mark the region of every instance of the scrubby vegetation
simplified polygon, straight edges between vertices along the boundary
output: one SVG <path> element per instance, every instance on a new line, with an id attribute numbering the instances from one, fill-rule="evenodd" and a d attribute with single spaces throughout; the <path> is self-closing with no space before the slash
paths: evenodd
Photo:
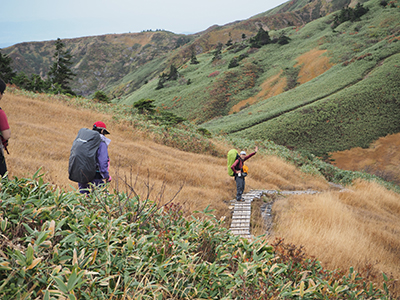
<path id="1" fill-rule="evenodd" d="M 135 194 L 134 189 L 127 193 L 105 193 L 99 189 L 88 197 L 71 192 L 67 193 L 51 187 L 36 174 L 30 179 L 2 179 L 0 226 L 2 236 L 0 266 L 0 294 L 3 299 L 38 298 L 45 299 L 58 299 L 62 297 L 70 299 L 164 299 L 168 298 L 181 299 L 211 298 L 216 299 L 269 299 L 274 296 L 289 299 L 309 298 L 318 299 L 334 298 L 339 299 L 389 299 L 388 279 L 384 274 L 385 282 L 382 290 L 365 280 L 352 268 L 348 274 L 323 269 L 318 261 L 307 257 L 301 249 L 278 241 L 272 246 L 260 237 L 251 242 L 233 236 L 206 210 L 198 217 L 184 217 L 184 213 L 179 206 L 172 203 L 162 206 L 157 201 Z"/>
<path id="2" fill-rule="evenodd" d="M 102 91 L 96 91 L 96 92 L 93 97 L 93 99 L 97 100 L 101 102 L 109 102 L 109 99 L 107 95 Z"/>

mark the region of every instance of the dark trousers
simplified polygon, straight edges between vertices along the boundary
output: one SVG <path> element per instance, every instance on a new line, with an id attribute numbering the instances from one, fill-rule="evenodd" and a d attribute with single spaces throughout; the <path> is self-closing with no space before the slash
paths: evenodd
<path id="1" fill-rule="evenodd" d="M 244 191 L 245 185 L 245 178 L 242 176 L 238 177 L 240 176 L 235 175 L 235 179 L 237 188 L 237 191 L 236 200 L 239 201 L 242 199 L 242 195 Z"/>
<path id="2" fill-rule="evenodd" d="M 3 154 L 0 148 L 0 175 L 3 176 L 4 176 L 4 175 L 7 171 L 7 169 L 4 155 Z"/>

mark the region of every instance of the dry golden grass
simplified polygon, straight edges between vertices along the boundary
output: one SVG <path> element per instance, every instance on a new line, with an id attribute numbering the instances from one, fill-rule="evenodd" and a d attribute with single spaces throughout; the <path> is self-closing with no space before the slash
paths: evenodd
<path id="1" fill-rule="evenodd" d="M 328 51 L 326 50 L 312 49 L 312 50 L 302 55 L 297 58 L 298 63 L 294 67 L 302 66 L 298 76 L 297 81 L 301 84 L 305 83 L 322 74 L 331 68 L 333 64 L 329 62 L 329 57 L 322 55 Z"/>
<path id="2" fill-rule="evenodd" d="M 8 117 L 12 133 L 9 145 L 10 155 L 5 155 L 10 175 L 20 177 L 30 177 L 41 167 L 44 174 L 44 180 L 68 190 L 77 188 L 77 184 L 68 180 L 68 160 L 72 143 L 81 127 L 90 128 L 96 120 L 103 120 L 111 133 L 109 136 L 112 141 L 109 147 L 109 153 L 111 164 L 112 188 L 117 188 L 117 178 L 119 190 L 125 191 L 122 180 L 127 177 L 127 181 L 135 182 L 136 175 L 139 174 L 136 188 L 141 195 L 146 196 L 145 182 L 149 173 L 150 184 L 154 185 L 153 200 L 164 182 L 167 186 L 164 195 L 164 201 L 171 199 L 184 182 L 184 186 L 175 201 L 182 203 L 188 211 L 202 210 L 208 206 L 215 209 L 217 216 L 229 215 L 227 202 L 235 197 L 236 188 L 234 180 L 226 174 L 226 159 L 185 152 L 155 143 L 141 132 L 133 130 L 129 125 L 116 123 L 111 116 L 102 114 L 85 109 L 78 109 L 48 97 L 32 99 L 8 92 L 1 103 Z M 251 172 L 246 182 L 246 190 L 255 189 L 303 189 L 312 188 L 322 190 L 328 186 L 324 179 L 305 175 L 292 166 L 275 157 L 265 157 L 258 154 L 247 162 Z M 221 154 L 227 153 L 229 146 L 219 145 Z"/>
<path id="3" fill-rule="evenodd" d="M 393 134 L 380 138 L 376 141 L 367 149 L 363 149 L 359 147 L 348 150 L 332 153 L 333 164 L 342 169 L 357 171 L 368 171 L 368 172 L 382 177 L 387 180 L 396 182 L 398 185 L 400 182 L 400 153 L 398 150 L 400 146 L 400 133 Z"/>
<path id="4" fill-rule="evenodd" d="M 256 95 L 247 99 L 241 101 L 237 104 L 232 107 L 229 113 L 231 114 L 235 112 L 239 112 L 241 108 L 248 104 L 253 104 L 260 100 L 264 100 L 284 92 L 284 88 L 287 86 L 287 81 L 285 77 L 281 77 L 282 69 L 279 73 L 271 77 L 264 81 L 261 85 L 261 91 Z"/>
<path id="5" fill-rule="evenodd" d="M 329 57 L 322 55 L 328 51 L 326 50 L 313 49 L 297 58 L 298 63 L 294 67 L 301 66 L 297 81 L 301 84 L 305 83 L 322 74 L 328 70 L 334 65 L 329 62 Z M 286 77 L 281 77 L 283 71 L 281 70 L 280 72 L 264 81 L 261 85 L 261 91 L 256 95 L 240 102 L 232 107 L 229 113 L 232 114 L 240 111 L 241 108 L 248 104 L 250 105 L 255 103 L 260 100 L 264 100 L 277 95 L 283 93 L 287 83 Z"/>
<path id="6" fill-rule="evenodd" d="M 352 265 L 355 269 L 362 270 L 367 264 L 372 264 L 376 273 L 384 272 L 388 275 L 392 275 L 396 279 L 400 279 L 400 195 L 387 190 L 383 187 L 373 183 L 358 181 L 354 186 L 341 192 L 326 192 L 315 195 L 301 195 L 277 200 L 273 206 L 273 210 L 276 215 L 273 237 L 282 237 L 288 242 L 304 246 L 307 253 L 314 256 L 322 262 L 323 266 L 329 269 L 340 269 L 346 272 Z"/>

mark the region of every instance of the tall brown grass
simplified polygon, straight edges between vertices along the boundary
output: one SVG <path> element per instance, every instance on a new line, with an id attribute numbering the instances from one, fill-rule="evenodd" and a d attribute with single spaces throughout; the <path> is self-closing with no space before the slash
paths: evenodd
<path id="1" fill-rule="evenodd" d="M 91 128 L 94 121 L 103 120 L 111 133 L 108 137 L 112 140 L 108 150 L 111 163 L 112 188 L 124 189 L 123 181 L 134 183 L 138 177 L 135 187 L 140 195 L 145 196 L 147 192 L 145 184 L 148 179 L 153 188 L 154 198 L 165 183 L 164 201 L 172 199 L 183 183 L 183 188 L 174 201 L 184 204 L 187 211 L 202 210 L 208 206 L 216 210 L 216 216 L 229 216 L 228 202 L 235 197 L 236 188 L 234 180 L 226 174 L 226 159 L 199 154 L 185 152 L 153 142 L 151 135 L 133 129 L 128 123 L 118 122 L 109 115 L 91 111 L 87 109 L 77 108 L 47 96 L 32 98 L 8 92 L 3 99 L 1 105 L 8 117 L 12 133 L 9 145 L 10 155 L 5 155 L 10 176 L 30 177 L 40 168 L 44 176 L 44 180 L 67 190 L 77 189 L 77 184 L 68 180 L 68 162 L 71 146 L 80 128 L 84 127 Z M 255 189 L 300 189 L 313 188 L 321 190 L 328 186 L 324 179 L 303 174 L 291 165 L 275 157 L 267 157 L 259 154 L 248 161 L 251 173 L 246 180 L 246 190 Z M 219 144 L 220 157 L 224 157 L 231 146 Z"/>
<path id="2" fill-rule="evenodd" d="M 368 271 L 377 277 L 378 281 L 382 279 L 381 271 L 396 278 L 400 279 L 400 195 L 390 191 L 375 183 L 358 181 L 350 188 L 341 192 L 334 191 L 326 192 L 315 195 L 301 195 L 277 200 L 273 206 L 275 217 L 274 237 L 282 237 L 287 242 L 304 246 L 307 253 L 321 260 L 323 266 L 329 269 L 340 269 L 346 272 L 352 265 L 356 270 L 361 271 L 369 265 Z M 400 295 L 400 290 L 397 286 L 397 291 Z"/>

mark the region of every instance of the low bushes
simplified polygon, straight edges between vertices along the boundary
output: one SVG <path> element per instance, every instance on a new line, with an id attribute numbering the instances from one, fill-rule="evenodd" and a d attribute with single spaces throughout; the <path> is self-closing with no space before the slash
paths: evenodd
<path id="1" fill-rule="evenodd" d="M 233 236 L 206 209 L 200 218 L 193 216 L 185 218 L 180 206 L 172 203 L 163 206 L 156 201 L 136 195 L 131 187 L 132 194 L 120 193 L 106 193 L 99 189 L 87 197 L 76 193 L 65 193 L 59 190 L 55 190 L 35 174 L 32 179 L 2 179 L 0 226 L 1 231 L 0 282 L 0 298 L 5 299 L 39 298 L 44 299 L 167 299 L 196 299 L 200 298 L 215 299 L 268 299 L 279 296 L 288 299 L 308 298 L 319 299 L 333 298 L 342 299 L 389 298 L 386 282 L 383 291 L 366 282 L 353 270 L 347 275 L 322 269 L 318 261 L 307 258 L 303 253 L 279 241 L 271 246 L 261 236 L 252 242 Z"/>

